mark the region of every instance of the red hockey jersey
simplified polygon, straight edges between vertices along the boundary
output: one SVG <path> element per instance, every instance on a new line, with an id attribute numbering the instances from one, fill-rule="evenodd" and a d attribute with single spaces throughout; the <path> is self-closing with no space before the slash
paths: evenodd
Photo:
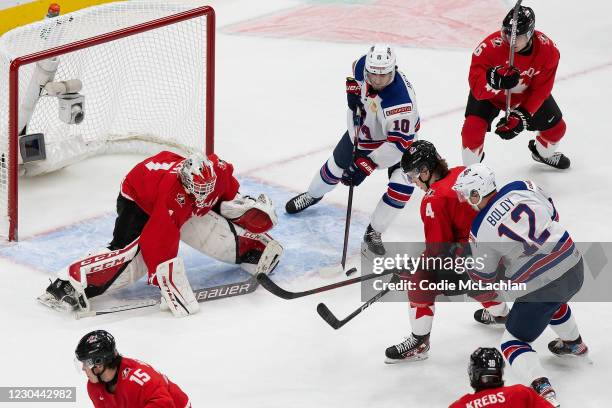
<path id="1" fill-rule="evenodd" d="M 117 376 L 116 386 L 113 394 L 107 391 L 104 384 L 88 382 L 87 389 L 90 398 L 95 408 L 181 408 L 190 407 L 189 398 L 181 389 L 164 375 L 158 372 L 150 366 L 137 360 L 122 357 Z"/>
<path id="2" fill-rule="evenodd" d="M 482 390 L 475 393 L 467 394 L 462 397 L 449 406 L 449 408 L 552 408 L 549 403 L 532 389 L 521 384 Z"/>
<path id="3" fill-rule="evenodd" d="M 553 86 L 560 55 L 554 43 L 543 33 L 535 30 L 531 52 L 527 56 L 515 52 L 514 59 L 514 66 L 520 70 L 520 82 L 512 89 L 511 104 L 514 108 L 520 106 L 533 115 L 550 95 Z M 488 36 L 473 52 L 469 76 L 469 83 L 471 91 L 475 98 L 479 100 L 488 100 L 500 109 L 505 109 L 505 91 L 492 89 L 486 82 L 486 71 L 492 67 L 508 64 L 509 50 L 509 44 L 503 40 L 499 31 Z"/>
<path id="4" fill-rule="evenodd" d="M 193 215 L 205 215 L 218 202 L 232 200 L 238 191 L 240 185 L 233 175 L 233 166 L 219 159 L 214 154 L 208 157 L 213 163 L 217 179 L 214 189 L 207 198 L 203 208 L 196 207 L 194 198 L 186 192 L 177 174 L 177 168 L 184 158 L 176 153 L 164 151 L 156 155 L 148 158 L 134 167 L 123 180 L 121 187 L 121 194 L 125 197 L 136 202 L 150 217 L 143 229 L 139 241 L 141 252 L 148 269 L 150 277 L 154 275 L 159 264 L 177 256 L 179 244 L 181 226 Z"/>
<path id="5" fill-rule="evenodd" d="M 425 239 L 425 243 L 443 243 L 464 242 L 468 241 L 471 224 L 477 213 L 468 203 L 459 201 L 457 194 L 452 188 L 458 176 L 466 168 L 462 166 L 458 166 L 450 169 L 448 174 L 443 178 L 431 184 L 430 188 L 422 199 L 420 211 L 424 227 Z"/>

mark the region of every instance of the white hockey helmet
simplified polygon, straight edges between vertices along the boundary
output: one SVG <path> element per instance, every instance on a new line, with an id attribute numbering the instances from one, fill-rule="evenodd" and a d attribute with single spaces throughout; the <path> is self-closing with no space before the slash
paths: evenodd
<path id="1" fill-rule="evenodd" d="M 495 176 L 493 171 L 488 167 L 481 163 L 476 163 L 466 168 L 458 177 L 453 187 L 453 189 L 461 200 L 466 201 L 476 209 L 484 197 L 496 190 Z M 479 196 L 477 202 L 470 201 L 470 198 Z"/>
<path id="2" fill-rule="evenodd" d="M 375 90 L 382 90 L 388 85 L 392 83 L 395 77 L 396 62 L 396 58 L 395 54 L 390 46 L 386 44 L 376 44 L 371 47 L 366 56 L 365 63 L 365 79 Z"/>
<path id="3" fill-rule="evenodd" d="M 211 160 L 200 154 L 194 154 L 184 160 L 178 168 L 178 175 L 186 191 L 194 196 L 196 200 L 196 206 L 203 207 L 205 199 L 214 189 L 217 177 L 214 170 L 214 166 Z"/>
<path id="4" fill-rule="evenodd" d="M 367 72 L 375 74 L 387 74 L 393 72 L 396 66 L 396 57 L 391 47 L 387 44 L 374 44 L 369 50 L 366 56 L 365 67 Z"/>

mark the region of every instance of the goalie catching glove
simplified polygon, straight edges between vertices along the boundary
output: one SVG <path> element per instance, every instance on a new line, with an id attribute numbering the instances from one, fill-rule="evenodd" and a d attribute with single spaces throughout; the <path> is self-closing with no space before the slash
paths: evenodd
<path id="1" fill-rule="evenodd" d="M 266 232 L 272 228 L 279 222 L 271 199 L 266 194 L 261 194 L 255 199 L 247 195 L 243 196 L 238 193 L 234 199 L 230 201 L 225 201 L 220 204 L 220 214 L 227 219 L 251 232 L 258 234 Z"/>

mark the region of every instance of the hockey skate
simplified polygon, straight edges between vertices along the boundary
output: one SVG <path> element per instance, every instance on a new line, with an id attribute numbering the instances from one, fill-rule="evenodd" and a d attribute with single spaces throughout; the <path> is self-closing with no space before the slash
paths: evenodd
<path id="1" fill-rule="evenodd" d="M 403 362 L 416 361 L 424 360 L 428 358 L 428 352 L 430 347 L 429 340 L 429 334 L 423 336 L 419 336 L 412 334 L 412 335 L 399 344 L 388 347 L 385 352 L 386 358 L 385 363 L 392 364 Z"/>
<path id="2" fill-rule="evenodd" d="M 366 244 L 367 244 L 368 250 L 376 255 L 383 256 L 386 252 L 382 242 L 381 234 L 373 229 L 371 225 L 368 225 L 365 233 L 363 239 Z"/>
<path id="3" fill-rule="evenodd" d="M 64 312 L 76 310 L 79 306 L 79 298 L 77 293 L 69 281 L 60 279 L 58 278 L 48 286 L 44 294 L 43 294 L 36 299 L 44 305 L 58 311 Z"/>
<path id="4" fill-rule="evenodd" d="M 550 166 L 559 169 L 565 169 L 569 168 L 571 163 L 569 158 L 563 154 L 559 152 L 554 153 L 552 156 L 545 158 L 541 156 L 537 150 L 535 143 L 535 140 L 530 140 L 528 145 L 529 149 L 532 153 L 532 158 L 536 161 Z"/>
<path id="5" fill-rule="evenodd" d="M 540 395 L 554 407 L 560 407 L 560 403 L 556 400 L 556 392 L 552 387 L 549 381 L 546 377 L 542 377 L 535 380 L 531 383 L 531 387 Z"/>
<path id="6" fill-rule="evenodd" d="M 579 358 L 583 360 L 588 363 L 592 363 L 588 355 L 588 348 L 582 340 L 580 335 L 577 340 L 573 341 L 565 341 L 559 338 L 555 339 L 548 344 L 548 350 L 556 356 L 563 358 Z"/>
<path id="7" fill-rule="evenodd" d="M 475 321 L 485 325 L 493 325 L 491 326 L 500 325 L 505 325 L 508 316 L 494 316 L 485 308 L 474 311 L 474 317 Z"/>
<path id="8" fill-rule="evenodd" d="M 308 192 L 304 192 L 290 199 L 286 204 L 285 208 L 287 213 L 292 214 L 298 213 L 315 204 L 319 202 L 323 197 L 315 198 L 311 196 Z"/>

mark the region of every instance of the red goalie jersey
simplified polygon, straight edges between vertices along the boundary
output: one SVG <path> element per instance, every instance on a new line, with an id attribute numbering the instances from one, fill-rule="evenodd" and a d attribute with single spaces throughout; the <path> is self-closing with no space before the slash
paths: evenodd
<path id="1" fill-rule="evenodd" d="M 520 384 L 515 385 L 481 390 L 474 393 L 465 395 L 448 407 L 450 408 L 551 408 L 551 405 L 532 389 Z"/>
<path id="2" fill-rule="evenodd" d="M 219 202 L 233 200 L 239 190 L 239 184 L 233 175 L 233 166 L 219 159 L 214 154 L 207 157 L 213 162 L 216 179 L 214 190 L 207 196 L 206 201 L 202 207 L 197 207 L 194 198 L 186 192 L 177 174 L 177 168 L 185 159 L 181 156 L 172 152 L 164 151 L 143 161 L 134 167 L 127 175 L 121 184 L 121 195 L 133 201 L 149 215 L 149 219 L 143 229 L 139 239 L 140 248 L 150 276 L 155 274 L 157 266 L 161 263 L 177 256 L 180 238 L 180 230 L 184 223 L 193 215 L 203 216 Z"/>
<path id="3" fill-rule="evenodd" d="M 104 384 L 88 382 L 87 389 L 90 398 L 95 408 L 187 408 L 191 407 L 188 396 L 175 384 L 164 375 L 158 372 L 150 366 L 137 360 L 122 357 L 117 373 L 117 379 L 114 392 L 108 392 Z"/>
<path id="4" fill-rule="evenodd" d="M 520 72 L 520 82 L 512 89 L 511 104 L 514 107 L 520 106 L 533 115 L 540 107 L 550 94 L 553 86 L 560 55 L 554 43 L 544 34 L 536 30 L 533 37 L 531 50 L 526 54 L 514 53 L 514 65 Z M 486 77 L 487 69 L 500 65 L 503 66 L 508 64 L 509 44 L 503 40 L 499 31 L 490 35 L 477 47 L 473 53 L 469 76 L 469 83 L 471 91 L 475 98 L 479 100 L 488 100 L 499 109 L 505 109 L 505 91 L 492 89 L 487 83 Z"/>

